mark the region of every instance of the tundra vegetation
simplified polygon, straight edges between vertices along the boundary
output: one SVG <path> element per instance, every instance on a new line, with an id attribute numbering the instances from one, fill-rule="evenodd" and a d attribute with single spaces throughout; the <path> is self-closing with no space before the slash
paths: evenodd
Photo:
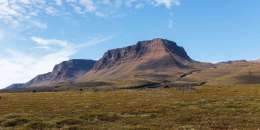
<path id="1" fill-rule="evenodd" d="M 240 129 L 256 129 L 260 128 L 260 85 L 231 85 L 229 86 L 202 86 L 193 90 L 181 91 L 174 88 L 143 89 L 104 91 L 79 91 L 53 92 L 38 92 L 34 93 L 30 92 L 20 93 L 0 93 L 0 129 L 3 130 L 61 130 L 126 130 L 184 130 L 199 129 L 207 130 Z"/>

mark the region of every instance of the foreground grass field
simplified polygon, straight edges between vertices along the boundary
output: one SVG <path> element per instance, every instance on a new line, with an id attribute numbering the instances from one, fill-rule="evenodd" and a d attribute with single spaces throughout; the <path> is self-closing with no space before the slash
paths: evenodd
<path id="1" fill-rule="evenodd" d="M 98 92 L 67 92 L 45 93 L 0 93 L 0 130 L 11 130 L 15 129 L 20 130 L 54 130 L 58 129 L 73 130 L 122 130 L 169 130 L 210 129 L 248 129 L 257 130 L 260 126 L 260 86 L 254 85 L 249 86 L 205 86 L 192 91 L 178 91 L 173 88 L 165 89 L 135 90 L 102 91 Z"/>

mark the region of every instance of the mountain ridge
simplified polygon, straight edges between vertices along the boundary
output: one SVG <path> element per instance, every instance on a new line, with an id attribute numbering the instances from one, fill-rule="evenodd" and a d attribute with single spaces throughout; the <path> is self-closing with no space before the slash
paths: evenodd
<path id="1" fill-rule="evenodd" d="M 82 75 L 86 72 L 92 68 L 96 61 L 92 60 L 78 59 L 71 59 L 73 60 L 64 61 L 54 66 L 52 72 L 50 72 L 43 74 L 38 75 L 34 78 L 27 82 L 23 84 L 15 84 L 11 85 L 6 89 L 17 89 L 34 87 L 51 86 L 55 86 L 56 84 L 63 83 L 73 82 L 78 76 Z"/>
<path id="2" fill-rule="evenodd" d="M 14 84 L 6 88 L 8 89 L 41 88 L 51 88 L 59 86 L 65 86 L 69 87 L 73 86 L 83 88 L 97 88 L 100 86 L 104 88 L 138 88 L 151 85 L 152 87 L 169 86 L 176 86 L 181 82 L 182 86 L 186 84 L 191 85 L 201 85 L 205 83 L 210 84 L 219 84 L 220 80 L 222 84 L 234 83 L 232 84 L 245 83 L 260 83 L 257 79 L 260 79 L 260 63 L 254 61 L 250 62 L 245 60 L 220 62 L 215 64 L 197 61 L 191 58 L 187 53 L 183 47 L 179 46 L 174 42 L 166 39 L 157 38 L 150 40 L 140 41 L 133 45 L 125 47 L 108 50 L 100 59 L 96 61 L 92 60 L 76 59 L 65 61 L 55 66 L 52 72 L 39 75 L 24 84 Z"/>

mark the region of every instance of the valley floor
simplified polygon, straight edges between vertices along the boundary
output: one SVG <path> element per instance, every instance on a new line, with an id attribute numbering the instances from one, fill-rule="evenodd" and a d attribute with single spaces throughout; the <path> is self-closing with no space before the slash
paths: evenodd
<path id="1" fill-rule="evenodd" d="M 196 90 L 188 91 L 180 91 L 173 88 L 163 89 L 131 90 L 126 90 L 87 92 L 78 91 L 68 92 L 38 93 L 0 93 L 0 130 L 46 130 L 54 130 L 58 129 L 71 130 L 141 130 L 181 130 L 196 129 L 200 130 L 215 129 L 223 130 L 228 129 L 248 129 L 257 130 L 260 126 L 260 85 L 247 85 L 243 86 L 204 86 Z"/>

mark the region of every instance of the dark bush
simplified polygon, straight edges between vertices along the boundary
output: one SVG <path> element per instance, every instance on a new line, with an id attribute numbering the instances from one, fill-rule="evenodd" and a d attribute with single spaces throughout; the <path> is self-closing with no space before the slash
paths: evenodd
<path id="1" fill-rule="evenodd" d="M 36 130 L 44 130 L 48 128 L 51 128 L 51 125 L 47 123 L 41 122 L 33 122 L 27 125 L 28 130 L 29 129 Z"/>
<path id="2" fill-rule="evenodd" d="M 28 123 L 29 121 L 29 120 L 22 118 L 16 118 L 14 119 L 9 119 L 2 122 L 1 125 L 5 127 L 14 127 L 23 125 Z"/>
<path id="3" fill-rule="evenodd" d="M 64 119 L 62 120 L 61 120 L 57 122 L 56 123 L 57 128 L 61 128 L 68 125 L 69 126 L 74 125 L 78 125 L 84 123 L 80 120 L 76 119 Z"/>
<path id="4" fill-rule="evenodd" d="M 4 119 L 8 120 L 6 119 L 11 119 L 20 118 L 23 116 L 19 114 L 12 113 L 12 114 L 5 115 L 4 118 Z"/>
<path id="5" fill-rule="evenodd" d="M 114 122 L 118 120 L 119 120 L 120 117 L 115 114 L 100 114 L 98 115 L 84 115 L 80 117 L 81 119 L 86 120 L 90 122 L 102 121 L 103 122 Z"/>

